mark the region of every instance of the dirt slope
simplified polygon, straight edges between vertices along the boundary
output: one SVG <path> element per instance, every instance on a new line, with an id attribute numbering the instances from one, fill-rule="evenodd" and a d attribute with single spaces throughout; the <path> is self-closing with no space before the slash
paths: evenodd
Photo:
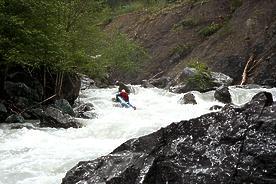
<path id="1" fill-rule="evenodd" d="M 162 75 L 173 77 L 185 67 L 190 62 L 196 58 L 202 62 L 206 63 L 211 70 L 222 72 L 234 78 L 235 83 L 239 83 L 242 78 L 242 74 L 247 61 L 252 57 L 253 61 L 249 64 L 248 83 L 253 83 L 266 84 L 276 86 L 276 58 L 275 54 L 276 50 L 276 0 L 244 0 L 240 2 L 236 0 L 203 0 L 201 1 L 189 1 L 176 5 L 171 6 L 154 13 L 149 11 L 137 12 L 120 16 L 113 20 L 110 24 L 106 26 L 106 31 L 118 30 L 125 33 L 131 38 L 139 42 L 142 46 L 146 48 L 152 57 L 151 62 L 149 62 L 144 71 L 136 81 L 154 76 L 156 73 L 163 72 Z"/>

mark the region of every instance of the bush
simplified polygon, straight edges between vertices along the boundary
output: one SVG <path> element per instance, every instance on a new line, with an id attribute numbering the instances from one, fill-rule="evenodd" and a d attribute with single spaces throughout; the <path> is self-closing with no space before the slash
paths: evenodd
<path id="1" fill-rule="evenodd" d="M 188 78 L 187 81 L 187 85 L 192 86 L 193 86 L 200 91 L 204 91 L 207 89 L 211 88 L 213 85 L 211 77 L 211 72 L 205 64 L 201 62 L 197 59 L 191 59 L 189 62 L 188 67 L 195 68 L 197 72 L 196 73 L 194 76 Z"/>
<path id="2" fill-rule="evenodd" d="M 193 27 L 197 25 L 198 25 L 198 21 L 194 20 L 196 19 L 191 18 L 187 18 L 174 25 L 173 29 L 175 30 L 177 29 L 184 28 L 189 27 L 187 28 Z"/>
<path id="3" fill-rule="evenodd" d="M 179 44 L 170 51 L 171 55 L 177 54 L 182 55 L 190 51 L 192 47 L 191 45 L 187 44 Z"/>
<path id="4" fill-rule="evenodd" d="M 206 37 L 210 36 L 218 31 L 222 26 L 222 24 L 213 23 L 199 30 L 199 35 Z"/>

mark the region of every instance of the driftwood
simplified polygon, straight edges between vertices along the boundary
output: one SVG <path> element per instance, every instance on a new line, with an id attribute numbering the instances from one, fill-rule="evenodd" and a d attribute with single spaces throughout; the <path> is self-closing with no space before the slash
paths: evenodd
<path id="1" fill-rule="evenodd" d="M 246 64 L 242 75 L 242 79 L 240 85 L 243 85 L 247 83 L 249 77 L 252 76 L 254 71 L 259 64 L 263 61 L 263 58 L 259 59 L 260 60 L 255 60 L 255 56 L 253 55 L 252 55 L 251 56 L 248 60 Z"/>

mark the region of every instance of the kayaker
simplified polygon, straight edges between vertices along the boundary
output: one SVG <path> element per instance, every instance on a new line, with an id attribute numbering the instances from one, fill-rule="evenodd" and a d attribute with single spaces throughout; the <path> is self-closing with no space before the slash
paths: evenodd
<path id="1" fill-rule="evenodd" d="M 116 80 L 115 85 L 119 86 L 119 87 L 118 91 L 121 92 L 124 88 L 125 92 L 127 92 L 129 95 L 130 91 L 130 90 L 128 86 L 122 82 L 118 81 L 117 82 Z"/>
<path id="2" fill-rule="evenodd" d="M 122 91 L 116 95 L 116 101 L 120 102 L 118 101 L 120 101 L 118 98 L 119 96 L 131 107 L 135 110 L 136 110 L 136 107 L 131 104 L 130 104 L 129 100 L 129 96 L 127 92 L 123 89 L 122 90 Z"/>
<path id="3" fill-rule="evenodd" d="M 122 97 L 124 101 L 127 101 L 125 102 L 129 103 L 129 97 L 127 92 L 126 92 L 123 88 L 120 93 L 116 95 L 116 99 L 118 102 L 118 96 Z"/>

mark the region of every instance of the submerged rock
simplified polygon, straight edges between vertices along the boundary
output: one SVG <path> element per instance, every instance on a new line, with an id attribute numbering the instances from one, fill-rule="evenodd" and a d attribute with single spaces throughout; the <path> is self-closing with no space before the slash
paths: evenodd
<path id="1" fill-rule="evenodd" d="M 62 184 L 73 184 L 77 183 L 96 184 L 104 183 L 109 184 L 151 184 L 156 183 L 160 184 L 207 183 L 211 184 L 224 183 L 246 183 L 271 184 L 276 183 L 276 116 L 276 105 L 273 101 L 270 93 L 263 92 L 258 94 L 248 103 L 241 108 L 234 107 L 229 104 L 222 108 L 221 112 L 215 112 L 207 114 L 195 119 L 174 123 L 151 134 L 136 139 L 132 139 L 122 144 L 111 153 L 94 160 L 80 162 L 66 174 L 62 181 Z"/>
<path id="2" fill-rule="evenodd" d="M 196 102 L 194 94 L 190 93 L 188 93 L 184 94 L 184 96 L 180 99 L 180 103 L 183 104 L 193 104 L 193 105 L 198 103 Z"/>

